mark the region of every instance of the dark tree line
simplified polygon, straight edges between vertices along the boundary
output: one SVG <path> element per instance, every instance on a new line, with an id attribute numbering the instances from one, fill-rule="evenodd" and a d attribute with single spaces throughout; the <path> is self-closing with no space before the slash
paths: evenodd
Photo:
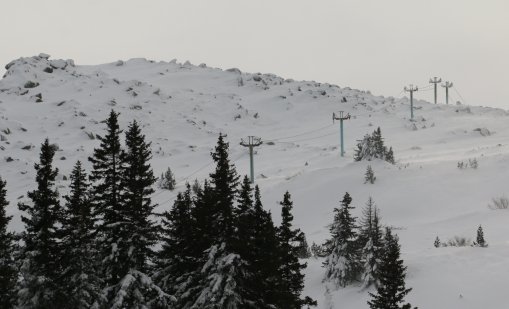
<path id="1" fill-rule="evenodd" d="M 153 212 L 156 206 L 151 199 L 156 178 L 150 165 L 151 155 L 150 146 L 136 121 L 129 125 L 125 134 L 120 130 L 117 113 L 112 110 L 106 122 L 107 130 L 90 159 L 92 169 L 89 175 L 78 160 L 70 176 L 69 194 L 61 199 L 54 183 L 59 171 L 52 165 L 56 147 L 46 139 L 41 147 L 39 163 L 35 164 L 37 189 L 28 192 L 29 202 L 19 204 L 25 229 L 20 236 L 21 242 L 18 248 L 18 237 L 6 229 L 11 218 L 4 212 L 7 206 L 5 182 L 0 179 L 0 308 L 96 308 L 240 308 L 300 308 L 317 304 L 310 297 L 302 297 L 305 264 L 298 261 L 303 249 L 296 244 L 305 242 L 304 233 L 293 227 L 292 202 L 288 192 L 283 196 L 281 226 L 274 226 L 271 213 L 263 209 L 259 187 L 252 187 L 246 176 L 241 180 L 229 158 L 228 145 L 221 134 L 212 155 L 217 167 L 201 185 L 197 182 L 179 193 L 171 209 L 161 214 Z M 122 135 L 125 139 L 122 147 Z"/>

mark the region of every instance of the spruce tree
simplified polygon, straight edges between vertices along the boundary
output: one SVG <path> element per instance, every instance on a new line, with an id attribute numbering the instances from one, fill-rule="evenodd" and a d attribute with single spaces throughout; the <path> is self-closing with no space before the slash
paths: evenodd
<path id="1" fill-rule="evenodd" d="M 393 150 L 391 146 L 388 151 L 385 154 L 385 160 L 388 162 L 392 164 L 395 164 L 395 160 Z"/>
<path id="2" fill-rule="evenodd" d="M 374 172 L 371 166 L 372 165 L 368 165 L 366 170 L 365 177 L 365 184 L 367 183 L 374 184 L 376 177 L 374 176 Z"/>
<path id="3" fill-rule="evenodd" d="M 41 147 L 40 162 L 35 164 L 37 189 L 27 194 L 33 203 L 28 204 L 22 203 L 18 204 L 19 209 L 25 213 L 21 218 L 26 227 L 22 235 L 22 239 L 25 244 L 22 250 L 21 280 L 18 295 L 18 307 L 23 308 L 38 308 L 43 309 L 61 307 L 65 304 L 57 280 L 61 272 L 61 268 L 58 262 L 61 254 L 58 242 L 58 236 L 56 230 L 61 211 L 57 191 L 55 187 L 55 180 L 59 170 L 52 166 L 55 153 L 55 148 L 47 138 Z"/>
<path id="4" fill-rule="evenodd" d="M 154 256 L 153 247 L 158 240 L 158 227 L 152 220 L 153 211 L 155 207 L 151 200 L 151 195 L 154 191 L 152 187 L 156 181 L 149 162 L 151 157 L 150 143 L 145 142 L 145 137 L 136 121 L 134 121 L 129 125 L 126 135 L 126 151 L 122 154 L 121 180 L 122 216 L 125 221 L 116 223 L 124 228 L 128 233 L 128 237 L 117 243 L 118 252 L 117 263 L 121 263 L 125 272 L 119 274 L 121 278 L 116 284 L 108 288 L 108 296 L 109 305 L 113 308 L 140 308 L 153 306 L 166 307 L 175 300 L 153 283 L 149 275 L 150 271 L 150 264 Z"/>
<path id="5" fill-rule="evenodd" d="M 477 232 L 476 241 L 474 244 L 475 246 L 482 247 L 487 247 L 488 245 L 485 240 L 483 230 L 481 225 L 479 225 Z"/>
<path id="6" fill-rule="evenodd" d="M 407 303 L 405 304 L 404 297 L 413 289 L 405 287 L 406 268 L 403 264 L 403 260 L 400 257 L 400 247 L 397 236 L 393 236 L 390 229 L 386 228 L 384 240 L 384 247 L 381 264 L 378 273 L 380 284 L 377 289 L 376 294 L 370 293 L 371 299 L 368 303 L 370 309 L 410 309 L 411 305 Z"/>
<path id="7" fill-rule="evenodd" d="M 350 206 L 352 199 L 347 191 L 344 196 L 341 202 L 341 208 L 334 208 L 335 213 L 333 222 L 330 226 L 331 239 L 327 240 L 325 245 L 327 254 L 328 254 L 324 262 L 324 266 L 326 270 L 324 281 L 330 281 L 340 287 L 344 287 L 358 280 L 361 270 L 358 244 L 356 239 L 357 235 L 356 231 L 357 227 L 355 222 L 356 218 L 352 216 L 350 212 L 354 207 Z"/>
<path id="8" fill-rule="evenodd" d="M 281 225 L 278 229 L 278 236 L 280 244 L 280 264 L 279 268 L 280 282 L 278 299 L 280 308 L 284 308 L 295 309 L 300 308 L 305 305 L 316 305 L 315 301 L 308 297 L 302 299 L 300 295 L 304 287 L 304 275 L 301 271 L 307 267 L 306 263 L 300 263 L 298 258 L 299 248 L 293 244 L 302 242 L 302 234 L 300 230 L 292 228 L 293 220 L 293 216 L 291 212 L 293 207 L 293 203 L 289 192 L 286 192 L 280 204 L 282 206 L 281 219 Z"/>
<path id="9" fill-rule="evenodd" d="M 0 177 L 0 308 L 9 309 L 14 307 L 15 303 L 15 289 L 17 278 L 17 271 L 14 259 L 14 249 L 16 237 L 13 233 L 7 231 L 8 224 L 11 220 L 12 216 L 7 216 L 6 211 L 6 207 L 10 204 L 7 200 L 6 182 Z"/>
<path id="10" fill-rule="evenodd" d="M 250 282 L 254 275 L 250 272 L 248 263 L 235 251 L 237 235 L 235 232 L 236 222 L 234 207 L 234 202 L 237 196 L 238 177 L 234 166 L 230 163 L 228 153 L 228 144 L 224 140 L 224 136 L 220 134 L 215 150 L 211 155 L 216 164 L 216 170 L 210 175 L 212 187 L 204 189 L 201 195 L 197 197 L 196 214 L 200 216 L 196 218 L 196 228 L 202 230 L 208 228 L 200 245 L 211 244 L 206 250 L 201 260 L 203 266 L 196 271 L 191 280 L 196 280 L 187 292 L 189 296 L 183 308 L 256 308 L 257 300 Z M 205 213 L 209 215 L 205 218 L 201 217 Z M 211 221 L 209 224 L 203 221 Z M 204 207 L 210 208 L 206 211 Z"/>
<path id="11" fill-rule="evenodd" d="M 438 236 L 437 236 L 434 242 L 434 246 L 437 248 L 441 246 L 441 242 Z"/>
<path id="12" fill-rule="evenodd" d="M 238 200 L 238 204 L 234 211 L 235 213 L 236 223 L 235 225 L 236 229 L 235 252 L 239 254 L 244 259 L 249 263 L 253 261 L 253 244 L 255 236 L 255 230 L 260 227 L 256 225 L 254 212 L 253 197 L 253 190 L 249 179 L 246 175 L 243 179 L 239 192 Z"/>
<path id="13" fill-rule="evenodd" d="M 188 183 L 186 189 L 183 193 L 178 193 L 177 197 L 171 209 L 162 213 L 162 249 L 157 253 L 156 266 L 156 271 L 154 275 L 154 281 L 160 286 L 162 290 L 169 294 L 174 295 L 178 298 L 186 292 L 189 277 L 198 266 L 196 262 L 198 257 L 193 256 L 193 248 L 194 244 L 193 233 L 193 227 L 195 223 L 192 217 L 193 200 L 191 196 L 191 189 Z"/>
<path id="14" fill-rule="evenodd" d="M 214 223 L 214 228 L 215 236 L 218 242 L 225 242 L 227 249 L 233 244 L 235 222 L 234 215 L 234 203 L 238 190 L 239 178 L 234 165 L 230 163 L 228 150 L 230 145 L 224 141 L 224 135 L 220 134 L 218 140 L 215 150 L 211 155 L 216 165 L 215 171 L 210 174 L 211 182 L 214 191 L 215 203 L 211 206 L 215 208 L 214 217 L 212 219 Z"/>
<path id="15" fill-rule="evenodd" d="M 254 287 L 257 295 L 261 300 L 258 304 L 259 308 L 271 308 L 278 303 L 278 295 L 277 290 L 279 283 L 280 273 L 279 275 L 280 255 L 279 240 L 277 234 L 277 229 L 273 223 L 271 213 L 263 209 L 259 187 L 255 185 L 254 196 L 254 213 L 256 229 L 252 245 L 252 266 L 251 268 L 254 273 L 258 285 Z"/>
<path id="16" fill-rule="evenodd" d="M 174 190 L 176 185 L 176 182 L 175 177 L 173 173 L 169 167 L 168 168 L 165 173 L 162 173 L 160 178 L 159 181 L 159 187 L 163 189 L 170 190 Z"/>
<path id="17" fill-rule="evenodd" d="M 60 230 L 61 240 L 61 246 L 63 249 L 63 256 L 61 257 L 62 273 L 59 279 L 59 283 L 64 289 L 66 297 L 66 306 L 61 308 L 78 309 L 86 309 L 102 303 L 102 296 L 101 292 L 102 280 L 97 270 L 98 263 L 97 258 L 97 252 L 95 244 L 95 219 L 91 203 L 90 188 L 86 173 L 83 169 L 80 160 L 75 165 L 70 177 L 70 194 L 64 197 L 66 202 L 62 211 L 62 226 Z"/>
<path id="18" fill-rule="evenodd" d="M 359 248 L 362 248 L 361 257 L 363 264 L 363 271 L 362 275 L 363 287 L 366 288 L 372 285 L 379 286 L 378 274 L 377 272 L 381 262 L 383 246 L 383 237 L 380 222 L 379 212 L 370 196 L 363 211 L 363 218 L 361 219 L 360 230 L 358 240 L 359 244 Z"/>
<path id="19" fill-rule="evenodd" d="M 127 256 L 127 248 L 123 246 L 130 236 L 130 232 L 123 223 L 127 221 L 124 210 L 125 204 L 122 199 L 122 187 L 121 183 L 123 166 L 123 153 L 120 142 L 120 137 L 121 131 L 118 122 L 118 113 L 112 110 L 106 122 L 107 128 L 107 134 L 103 137 L 98 137 L 101 142 L 99 148 L 94 149 L 93 156 L 88 158 L 93 167 L 90 178 L 93 182 L 92 193 L 93 198 L 92 202 L 99 220 L 102 222 L 98 227 L 98 248 L 100 251 L 99 257 L 102 263 L 101 270 L 106 286 L 116 285 L 127 272 L 129 265 L 121 257 Z"/>

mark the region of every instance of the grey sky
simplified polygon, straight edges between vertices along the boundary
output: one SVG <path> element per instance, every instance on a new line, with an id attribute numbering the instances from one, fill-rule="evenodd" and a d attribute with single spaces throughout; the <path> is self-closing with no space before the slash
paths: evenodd
<path id="1" fill-rule="evenodd" d="M 430 77 L 437 76 L 453 82 L 468 104 L 509 108 L 509 96 L 505 90 L 509 83 L 509 0 L 338 0 L 334 1 L 318 0 L 311 1 L 291 0 L 213 0 L 193 1 L 149 0 L 141 1 L 119 0 L 0 0 L 1 11 L 0 22 L 1 35 L 0 62 L 4 64 L 15 58 L 46 52 L 54 58 L 72 58 L 79 64 L 95 64 L 136 57 L 168 61 L 176 57 L 179 61 L 190 60 L 193 64 L 206 63 L 211 66 L 224 68 L 237 67 L 244 71 L 274 73 L 288 78 L 313 80 L 368 90 L 375 94 L 397 96 L 404 86 L 411 83 L 426 86 Z M 431 99 L 432 91 L 416 93 L 417 98 Z M 459 99 L 457 93 L 452 91 L 453 100 Z"/>

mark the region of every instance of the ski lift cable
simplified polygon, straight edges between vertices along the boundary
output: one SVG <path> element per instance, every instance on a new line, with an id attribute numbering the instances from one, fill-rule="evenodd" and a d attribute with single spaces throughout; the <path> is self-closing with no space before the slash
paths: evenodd
<path id="1" fill-rule="evenodd" d="M 274 139 L 265 139 L 268 141 L 276 141 L 298 137 L 310 134 L 318 131 L 323 130 L 332 126 L 334 125 L 332 124 L 312 130 L 308 131 L 295 135 L 283 137 L 278 138 Z"/>

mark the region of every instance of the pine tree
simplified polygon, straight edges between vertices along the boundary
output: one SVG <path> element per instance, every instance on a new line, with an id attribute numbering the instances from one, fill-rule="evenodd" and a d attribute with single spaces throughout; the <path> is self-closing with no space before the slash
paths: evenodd
<path id="1" fill-rule="evenodd" d="M 157 253 L 156 270 L 154 277 L 155 282 L 160 286 L 162 290 L 169 294 L 174 295 L 179 299 L 180 295 L 184 294 L 187 289 L 188 279 L 199 265 L 197 265 L 197 257 L 193 256 L 193 250 L 194 242 L 192 229 L 195 224 L 192 217 L 193 203 L 190 186 L 187 183 L 186 190 L 182 193 L 178 193 L 177 197 L 170 211 L 167 211 L 162 214 L 162 249 Z"/>
<path id="2" fill-rule="evenodd" d="M 122 157 L 124 163 L 121 170 L 121 184 L 122 188 L 121 197 L 124 204 L 122 208 L 122 216 L 125 221 L 116 223 L 124 227 L 124 231 L 128 231 L 128 237 L 117 243 L 118 253 L 117 260 L 127 271 L 119 274 L 121 279 L 108 289 L 107 297 L 111 308 L 140 308 L 154 306 L 166 307 L 173 302 L 174 298 L 161 290 L 158 286 L 154 284 L 149 276 L 150 264 L 154 256 L 153 247 L 158 240 L 158 227 L 152 220 L 153 211 L 155 207 L 151 200 L 150 196 L 154 191 L 152 187 L 156 180 L 149 162 L 151 157 L 150 143 L 145 142 L 145 137 L 136 121 L 134 121 L 129 125 L 126 135 L 126 150 Z"/>
<path id="3" fill-rule="evenodd" d="M 166 172 L 161 174 L 159 185 L 160 188 L 168 190 L 172 190 L 171 191 L 175 189 L 176 183 L 175 177 L 173 173 L 169 167 L 168 168 Z"/>
<path id="4" fill-rule="evenodd" d="M 234 209 L 234 202 L 237 196 L 238 177 L 235 168 L 230 162 L 228 156 L 228 145 L 220 134 L 215 150 L 211 155 L 216 164 L 216 170 L 210 175 L 212 187 L 208 188 L 204 187 L 203 192 L 197 197 L 196 212 L 196 228 L 205 232 L 199 246 L 210 244 L 201 260 L 203 266 L 190 276 L 193 283 L 189 288 L 183 308 L 256 308 L 257 300 L 250 282 L 254 275 L 250 271 L 248 263 L 235 251 L 237 235 L 235 232 L 236 220 Z M 205 213 L 208 217 L 202 217 Z"/>
<path id="5" fill-rule="evenodd" d="M 371 166 L 372 165 L 368 165 L 366 170 L 365 177 L 365 184 L 369 182 L 370 184 L 374 184 L 376 177 L 374 176 L 374 172 Z"/>
<path id="6" fill-rule="evenodd" d="M 225 242 L 222 242 L 220 246 L 214 245 L 207 251 L 207 259 L 201 271 L 204 275 L 201 284 L 201 288 L 192 306 L 183 308 L 210 309 L 229 308 L 233 309 L 250 308 L 259 308 L 256 303 L 256 300 L 251 293 L 250 286 L 250 280 L 253 276 L 247 270 L 247 263 L 237 254 L 233 253 L 229 253 Z"/>
<path id="7" fill-rule="evenodd" d="M 376 294 L 370 293 L 371 299 L 368 303 L 371 309 L 410 309 L 411 305 L 407 303 L 403 305 L 404 301 L 404 297 L 413 289 L 405 287 L 406 268 L 403 264 L 403 260 L 400 259 L 400 247 L 397 236 L 393 236 L 390 229 L 386 228 L 384 240 L 384 247 L 382 259 L 378 273 L 380 284 L 377 289 Z"/>
<path id="8" fill-rule="evenodd" d="M 255 293 L 261 300 L 258 304 L 258 308 L 272 308 L 278 303 L 277 296 L 277 290 L 280 276 L 279 272 L 280 260 L 279 252 L 280 252 L 277 230 L 273 223 L 271 213 L 263 209 L 259 187 L 255 185 L 254 196 L 254 207 L 255 225 L 259 228 L 255 229 L 255 234 L 252 245 L 252 264 L 251 269 L 257 279 L 255 280 L 259 285 L 254 287 Z"/>
<path id="9" fill-rule="evenodd" d="M 384 145 L 384 143 L 380 127 L 378 127 L 373 133 L 372 135 L 373 145 L 375 149 L 375 153 L 377 158 L 381 159 L 385 159 L 386 148 Z"/>
<path id="10" fill-rule="evenodd" d="M 300 230 L 292 228 L 293 220 L 293 216 L 291 213 L 293 206 L 289 192 L 286 192 L 280 204 L 282 207 L 281 217 L 282 221 L 278 231 L 278 236 L 280 244 L 280 265 L 279 269 L 280 279 L 280 283 L 278 299 L 280 308 L 284 308 L 295 309 L 300 308 L 305 305 L 316 305 L 315 301 L 308 297 L 302 299 L 300 295 L 304 287 L 304 275 L 301 271 L 307 267 L 306 263 L 300 264 L 298 257 L 299 248 L 293 245 L 302 241 L 302 234 Z"/>
<path id="11" fill-rule="evenodd" d="M 441 246 L 441 243 L 439 237 L 437 236 L 434 242 L 434 246 L 437 248 Z"/>
<path id="12" fill-rule="evenodd" d="M 35 164 L 37 189 L 27 193 L 32 202 L 31 205 L 22 203 L 18 204 L 19 209 L 26 213 L 21 218 L 26 227 L 21 237 L 25 243 L 22 253 L 21 280 L 18 295 L 18 307 L 23 308 L 38 308 L 42 309 L 60 307 L 65 303 L 61 296 L 61 291 L 58 285 L 57 279 L 62 271 L 58 262 L 61 253 L 58 244 L 58 238 L 56 227 L 60 217 L 60 206 L 58 198 L 58 193 L 55 187 L 55 179 L 59 171 L 52 166 L 55 150 L 47 138 L 41 147 L 40 162 Z"/>
<path id="13" fill-rule="evenodd" d="M 238 191 L 237 188 L 239 182 L 239 178 L 234 165 L 230 163 L 228 151 L 229 145 L 224 139 L 224 135 L 220 134 L 218 140 L 215 150 L 211 155 L 216 165 L 216 169 L 210 176 L 215 198 L 215 202 L 213 206 L 216 210 L 212 219 L 215 224 L 213 231 L 218 243 L 225 242 L 227 248 L 233 244 L 235 220 L 233 211 L 234 207 L 234 203 Z"/>
<path id="14" fill-rule="evenodd" d="M 301 240 L 298 244 L 297 246 L 298 248 L 298 257 L 301 259 L 306 259 L 311 257 L 311 252 L 305 235 L 304 232 L 301 232 L 301 236 L 300 234 L 299 237 Z"/>
<path id="15" fill-rule="evenodd" d="M 243 179 L 239 193 L 238 200 L 238 205 L 235 209 L 236 225 L 235 223 L 236 231 L 236 242 L 234 250 L 244 259 L 249 263 L 253 261 L 253 245 L 256 229 L 259 228 L 256 224 L 255 219 L 253 201 L 253 192 L 249 178 L 246 175 Z"/>
<path id="16" fill-rule="evenodd" d="M 80 161 L 78 161 L 75 166 L 70 176 L 70 194 L 64 197 L 66 202 L 62 211 L 62 226 L 60 230 L 61 240 L 61 246 L 63 250 L 63 256 L 61 257 L 62 273 L 59 279 L 59 283 L 64 289 L 66 297 L 66 306 L 61 308 L 78 309 L 86 309 L 102 303 L 102 296 L 101 291 L 102 281 L 97 271 L 98 262 L 97 259 L 97 251 L 95 245 L 95 220 L 91 203 L 91 198 L 89 190 L 90 186 L 88 182 L 86 173 L 83 169 Z"/>
<path id="17" fill-rule="evenodd" d="M 395 164 L 395 162 L 393 150 L 391 146 L 388 151 L 385 154 L 385 160 L 390 163 L 393 164 Z"/>
<path id="18" fill-rule="evenodd" d="M 7 227 L 13 216 L 6 216 L 6 208 L 9 204 L 6 197 L 7 193 L 6 188 L 6 183 L 0 176 L 0 308 L 10 309 L 14 307 L 15 303 L 15 289 L 17 278 L 17 271 L 14 259 L 14 249 L 16 237 L 13 233 L 7 231 Z"/>
<path id="19" fill-rule="evenodd" d="M 324 281 L 330 281 L 340 287 L 344 287 L 358 280 L 361 268 L 360 264 L 358 244 L 356 240 L 357 234 L 355 230 L 357 227 L 355 222 L 356 218 L 351 216 L 350 211 L 354 208 L 350 205 L 353 199 L 346 192 L 341 203 L 341 208 L 334 208 L 335 213 L 333 222 L 330 227 L 331 238 L 325 244 L 327 255 L 324 265 L 326 269 Z"/>
<path id="20" fill-rule="evenodd" d="M 120 142 L 120 137 L 121 131 L 118 124 L 118 114 L 112 110 L 106 122 L 107 126 L 107 133 L 105 137 L 99 137 L 101 143 L 99 148 L 94 149 L 94 155 L 88 159 L 93 164 L 93 168 L 90 178 L 94 183 L 92 189 L 93 205 L 101 223 L 98 227 L 98 248 L 100 252 L 99 256 L 102 263 L 101 268 L 106 285 L 114 285 L 118 283 L 123 276 L 127 273 L 129 265 L 125 261 L 121 260 L 121 256 L 127 256 L 127 249 L 121 246 L 128 240 L 130 233 L 125 224 L 119 224 L 126 221 L 124 210 L 125 204 L 122 199 L 122 187 L 121 183 L 123 166 L 123 153 Z"/>
<path id="21" fill-rule="evenodd" d="M 370 197 L 363 211 L 363 217 L 361 220 L 360 230 L 358 240 L 359 244 L 359 248 L 362 248 L 361 259 L 363 263 L 363 287 L 366 288 L 372 285 L 379 286 L 378 274 L 377 271 L 378 271 L 381 260 L 383 245 L 382 233 L 380 223 L 380 218 L 376 207 L 371 197 Z"/>
<path id="22" fill-rule="evenodd" d="M 474 244 L 475 246 L 482 247 L 487 247 L 488 245 L 485 240 L 483 230 L 481 225 L 479 225 L 479 227 L 477 231 L 476 241 Z"/>

